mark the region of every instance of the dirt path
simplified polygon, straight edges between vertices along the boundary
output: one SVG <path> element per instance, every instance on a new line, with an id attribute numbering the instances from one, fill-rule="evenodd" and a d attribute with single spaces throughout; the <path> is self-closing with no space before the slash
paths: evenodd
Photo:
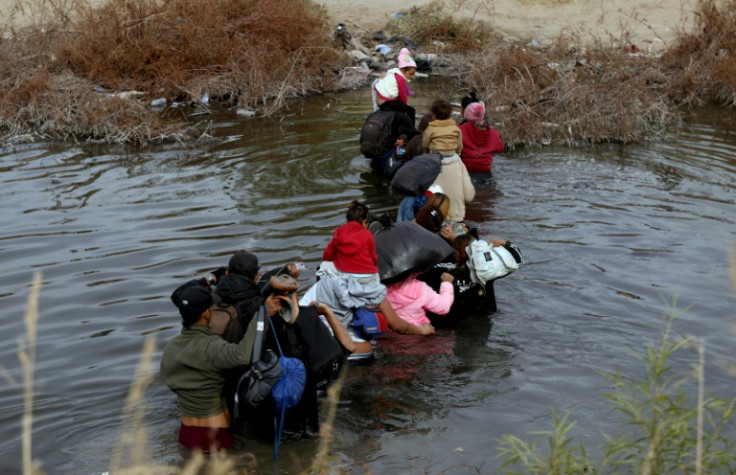
<path id="1" fill-rule="evenodd" d="M 530 40 L 535 39 L 539 42 L 556 38 L 562 34 L 586 44 L 594 35 L 607 42 L 625 40 L 628 31 L 628 39 L 643 50 L 659 51 L 674 39 L 677 29 L 690 28 L 692 20 L 692 12 L 697 0 L 463 0 L 449 0 L 445 2 L 451 9 L 454 5 L 459 16 L 472 17 L 486 21 L 495 29 L 510 38 Z M 394 0 L 348 1 L 342 0 L 318 0 L 327 8 L 335 22 L 342 22 L 355 29 L 357 25 L 371 31 L 380 28 L 397 12 L 430 3 L 431 0 L 411 0 L 401 5 Z"/>

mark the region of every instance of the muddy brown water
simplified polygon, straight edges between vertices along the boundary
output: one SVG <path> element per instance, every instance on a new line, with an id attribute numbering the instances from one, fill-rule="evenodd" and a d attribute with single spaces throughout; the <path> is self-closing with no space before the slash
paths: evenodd
<path id="1" fill-rule="evenodd" d="M 571 435 L 586 441 L 593 456 L 600 432 L 619 433 L 620 418 L 602 396 L 612 389 L 599 372 L 619 369 L 628 376 L 641 377 L 642 366 L 628 351 L 656 341 L 673 300 L 689 310 L 675 320 L 675 330 L 706 340 L 708 388 L 719 395 L 733 397 L 734 381 L 718 360 L 734 362 L 734 298 L 726 253 L 736 242 L 736 135 L 722 125 L 727 113 L 709 111 L 677 128 L 666 141 L 640 145 L 527 149 L 496 156 L 494 182 L 479 189 L 466 217 L 484 236 L 509 238 L 519 244 L 527 260 L 523 270 L 496 283 L 498 311 L 461 316 L 431 339 L 388 338 L 379 342 L 374 366 L 350 368 L 338 408 L 331 448 L 335 468 L 376 473 L 437 472 L 469 469 L 492 474 L 498 466 L 496 442 L 504 433 L 521 437 L 551 427 L 552 411 L 570 412 L 577 423 Z M 357 136 L 369 107 L 368 90 L 292 102 L 292 114 L 278 120 L 235 118 L 233 114 L 211 115 L 216 142 L 190 148 L 175 145 L 133 150 L 37 142 L 0 148 L 0 307 L 0 362 L 7 371 L 0 387 L 0 473 L 18 471 L 21 450 L 22 376 L 17 343 L 26 334 L 22 319 L 33 271 L 43 272 L 37 347 L 33 439 L 33 455 L 48 473 L 101 473 L 106 471 L 122 423 L 130 420 L 121 413 L 146 335 L 157 336 L 156 367 L 163 344 L 179 332 L 178 317 L 167 296 L 180 283 L 226 263 L 231 251 L 247 248 L 256 251 L 265 267 L 296 260 L 308 265 L 299 281 L 308 286 L 333 229 L 343 222 L 345 206 L 356 198 L 379 210 L 394 210 L 401 198 L 371 172 L 358 151 Z M 146 394 L 147 453 L 155 463 L 180 464 L 182 459 L 176 441 L 179 414 L 173 394 L 156 379 Z M 271 443 L 240 435 L 238 452 L 253 452 L 259 459 L 258 473 L 296 473 L 309 465 L 317 447 L 317 440 L 284 441 L 277 463 L 271 460 Z M 689 351 L 674 359 L 675 367 L 686 370 L 696 357 Z M 420 111 L 433 98 L 416 98 Z"/>

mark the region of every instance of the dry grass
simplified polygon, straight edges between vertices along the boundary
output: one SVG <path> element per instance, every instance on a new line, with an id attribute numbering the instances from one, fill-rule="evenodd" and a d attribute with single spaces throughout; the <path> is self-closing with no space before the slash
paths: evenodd
<path id="1" fill-rule="evenodd" d="M 114 142 L 142 142 L 174 139 L 187 140 L 198 137 L 201 132 L 186 123 L 187 110 L 159 112 L 147 106 L 151 100 L 159 97 L 199 106 L 205 94 L 213 102 L 233 106 L 264 107 L 267 115 L 282 106 L 286 98 L 333 90 L 341 85 L 336 65 L 340 55 L 331 45 L 323 11 L 312 2 L 301 0 L 215 0 L 207 2 L 199 0 L 111 0 L 93 5 L 83 0 L 37 1 L 25 6 L 27 15 L 34 17 L 33 25 L 6 31 L 0 45 L 0 58 L 3 68 L 0 78 L 0 130 L 9 136 L 32 132 L 45 136 Z M 120 99 L 108 92 L 141 91 L 143 100 Z"/>
<path id="2" fill-rule="evenodd" d="M 662 136 L 673 117 L 662 91 L 663 75 L 654 58 L 634 57 L 622 52 L 597 46 L 582 54 L 568 50 L 566 41 L 559 46 L 545 50 L 502 44 L 485 50 L 468 61 L 459 56 L 449 63 L 457 84 L 464 89 L 475 88 L 486 103 L 491 119 L 509 146 L 560 143 L 571 145 L 612 141 L 627 143 Z"/>
<path id="3" fill-rule="evenodd" d="M 354 87 L 369 80 L 362 71 L 344 67 L 344 55 L 332 47 L 324 10 L 307 0 L 212 0 L 105 0 L 91 4 L 85 0 L 34 0 L 17 4 L 36 21 L 26 28 L 6 28 L 0 39 L 0 134 L 0 139 L 31 134 L 43 137 L 103 142 L 136 143 L 170 140 L 190 141 L 208 135 L 189 118 L 192 107 L 151 109 L 149 100 L 163 97 L 205 110 L 202 98 L 207 96 L 212 103 L 236 107 L 257 108 L 263 117 L 281 111 L 289 98 Z M 459 8 L 464 2 L 457 0 L 449 6 L 439 1 L 409 11 L 387 23 L 384 34 L 404 36 L 419 44 L 422 52 L 440 52 L 440 59 L 433 62 L 434 73 L 446 75 L 457 97 L 470 88 L 478 90 L 505 142 L 511 146 L 554 143 L 572 145 L 613 141 L 625 143 L 662 137 L 683 106 L 713 102 L 736 107 L 736 0 L 699 0 L 695 30 L 682 34 L 662 58 L 628 53 L 619 48 L 593 44 L 584 49 L 570 44 L 568 31 L 554 46 L 542 48 L 504 41 L 481 21 L 453 18 L 451 7 Z M 141 99 L 133 100 L 113 94 L 119 91 L 140 91 Z"/>
<path id="4" fill-rule="evenodd" d="M 402 12 L 403 16 L 390 20 L 385 27 L 386 36 L 405 36 L 419 45 L 428 47 L 428 51 L 437 50 L 440 45 L 443 52 L 464 52 L 481 50 L 493 40 L 497 40 L 501 37 L 494 33 L 486 23 L 472 19 L 457 19 L 453 17 L 444 2 L 438 0 L 421 7 L 412 7 L 409 11 Z"/>
<path id="5" fill-rule="evenodd" d="M 723 104 L 732 107 L 736 106 L 736 0 L 699 0 L 695 14 L 695 26 L 692 33 L 683 33 L 676 44 L 662 59 L 670 78 L 668 87 L 670 96 L 679 104 L 696 105 L 708 102 Z"/>

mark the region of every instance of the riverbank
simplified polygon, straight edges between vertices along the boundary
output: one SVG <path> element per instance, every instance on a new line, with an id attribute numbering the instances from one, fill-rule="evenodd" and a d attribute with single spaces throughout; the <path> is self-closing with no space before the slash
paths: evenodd
<path id="1" fill-rule="evenodd" d="M 640 46 L 643 50 L 657 52 L 673 42 L 679 31 L 689 31 L 692 27 L 697 0 L 596 0 L 481 0 L 461 1 L 451 0 L 445 2 L 447 9 L 459 18 L 470 18 L 488 23 L 492 29 L 498 31 L 511 40 L 535 40 L 539 42 L 548 41 L 561 35 L 567 35 L 585 43 L 600 39 L 608 41 L 619 41 L 626 39 Z M 372 32 L 379 30 L 395 15 L 430 4 L 433 0 L 414 0 L 398 6 L 394 0 L 375 0 L 370 2 L 351 0 L 320 0 L 315 3 L 323 5 L 334 23 L 345 23 L 351 28 Z M 27 23 L 28 12 L 13 12 L 18 0 L 0 0 L 0 17 L 4 23 L 9 20 L 20 25 Z M 93 1 L 97 5 L 103 2 Z"/>
<path id="2" fill-rule="evenodd" d="M 269 117 L 288 109 L 288 98 L 336 92 L 369 84 L 371 72 L 363 58 L 373 53 L 374 31 L 383 30 L 389 43 L 392 36 L 408 39 L 414 53 L 434 53 L 430 74 L 442 76 L 453 96 L 474 88 L 491 112 L 491 118 L 509 147 L 555 143 L 571 145 L 612 141 L 625 143 L 664 136 L 680 107 L 709 102 L 734 105 L 736 68 L 730 45 L 736 40 L 736 0 L 666 0 L 636 4 L 632 1 L 586 3 L 581 0 L 522 0 L 429 2 L 417 1 L 397 12 L 388 1 L 360 2 L 273 0 L 265 3 L 254 0 L 183 0 L 173 3 L 122 1 L 95 4 L 72 3 L 74 9 L 54 12 L 56 23 L 19 30 L 5 29 L 6 40 L 0 43 L 0 59 L 9 72 L 0 85 L 0 140 L 27 134 L 86 141 L 126 143 L 197 139 L 210 131 L 190 119 L 209 114 L 214 107 L 226 107 L 245 117 Z M 346 23 L 354 38 L 345 46 L 332 39 L 337 22 Z M 22 23 L 23 16 L 11 16 L 14 25 Z M 6 10 L 15 3 L 3 0 Z"/>

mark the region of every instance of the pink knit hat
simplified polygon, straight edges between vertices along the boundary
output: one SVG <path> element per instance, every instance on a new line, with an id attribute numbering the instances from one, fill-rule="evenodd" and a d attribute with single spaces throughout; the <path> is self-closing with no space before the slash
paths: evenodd
<path id="1" fill-rule="evenodd" d="M 464 113 L 464 117 L 467 121 L 478 124 L 483 122 L 485 114 L 485 106 L 480 102 L 473 102 L 468 105 L 465 109 Z"/>
<path id="2" fill-rule="evenodd" d="M 416 64 L 414 60 L 410 55 L 410 51 L 406 48 L 402 48 L 399 53 L 398 58 L 398 63 L 399 69 L 410 67 L 416 68 Z"/>

